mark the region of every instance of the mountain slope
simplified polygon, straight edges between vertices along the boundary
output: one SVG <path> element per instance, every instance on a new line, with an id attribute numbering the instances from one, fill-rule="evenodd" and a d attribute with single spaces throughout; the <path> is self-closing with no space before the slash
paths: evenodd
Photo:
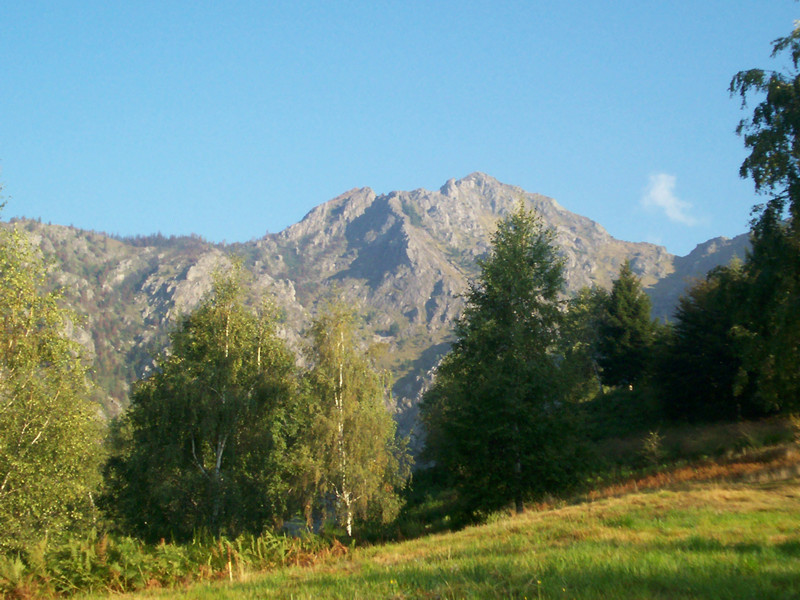
<path id="1" fill-rule="evenodd" d="M 672 273 L 656 282 L 647 290 L 653 302 L 652 315 L 665 320 L 670 319 L 682 293 L 696 281 L 704 278 L 709 271 L 718 266 L 728 264 L 735 258 L 743 261 L 750 246 L 749 234 L 743 234 L 731 239 L 722 237 L 714 238 L 696 246 L 690 254 L 684 257 L 675 257 L 673 264 L 675 269 Z"/>
<path id="2" fill-rule="evenodd" d="M 624 260 L 630 259 L 634 270 L 653 291 L 656 316 L 668 314 L 684 284 L 684 278 L 727 260 L 733 246 L 723 241 L 710 242 L 687 257 L 677 258 L 658 245 L 615 240 L 597 223 L 568 211 L 549 198 L 502 183 L 480 172 L 458 180 L 449 180 L 439 191 L 417 190 L 378 195 L 369 188 L 353 189 L 313 209 L 296 225 L 254 241 L 226 246 L 211 244 L 197 237 L 165 239 L 159 236 L 120 241 L 101 234 L 28 221 L 18 223 L 53 261 L 53 284 L 63 288 L 67 299 L 86 319 L 74 331 L 96 360 L 97 397 L 109 414 L 117 414 L 124 404 L 130 383 L 146 374 L 154 354 L 166 345 L 168 331 L 180 313 L 191 310 L 210 288 L 212 271 L 238 255 L 251 275 L 252 300 L 265 293 L 274 295 L 286 315 L 282 333 L 296 349 L 302 348 L 302 333 L 319 302 L 332 292 L 343 298 L 364 316 L 363 341 L 386 346 L 381 364 L 395 376 L 393 407 L 402 431 L 412 431 L 416 418 L 416 405 L 429 371 L 446 351 L 453 322 L 463 306 L 461 295 L 477 272 L 476 260 L 487 252 L 495 224 L 521 201 L 538 211 L 546 225 L 555 229 L 557 242 L 565 258 L 569 292 L 586 285 L 609 287 Z"/>

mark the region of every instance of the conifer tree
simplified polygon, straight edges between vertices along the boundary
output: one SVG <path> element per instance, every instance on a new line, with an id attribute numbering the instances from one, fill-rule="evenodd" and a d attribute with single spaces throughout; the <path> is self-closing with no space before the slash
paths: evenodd
<path id="1" fill-rule="evenodd" d="M 626 260 L 621 267 L 618 277 L 613 284 L 607 310 L 600 327 L 599 354 L 599 363 L 602 369 L 602 380 L 606 385 L 617 386 L 632 386 L 644 376 L 649 366 L 656 335 L 656 325 L 650 318 L 651 304 L 650 300 L 643 290 L 639 279 L 632 271 L 630 262 Z"/>
<path id="2" fill-rule="evenodd" d="M 556 355 L 558 329 L 561 317 L 559 295 L 564 287 L 563 261 L 556 252 L 552 231 L 546 229 L 539 218 L 521 205 L 498 224 L 488 257 L 479 262 L 480 275 L 466 293 L 467 305 L 455 328 L 456 341 L 438 369 L 434 386 L 423 399 L 422 416 L 427 432 L 426 453 L 443 471 L 451 473 L 466 515 L 475 518 L 511 503 L 521 512 L 526 499 L 564 489 L 575 483 L 579 454 L 568 415 L 568 405 L 563 402 L 563 387 Z"/>
<path id="3" fill-rule="evenodd" d="M 761 412 L 752 402 L 752 389 L 737 389 L 737 374 L 742 367 L 741 342 L 737 329 L 741 322 L 748 292 L 746 279 L 741 261 L 734 261 L 729 266 L 717 268 L 708 273 L 705 279 L 696 283 L 679 302 L 672 334 L 658 356 L 656 381 L 666 413 L 673 418 L 692 420 L 713 420 L 760 416 Z"/>
<path id="4" fill-rule="evenodd" d="M 731 81 L 730 92 L 739 94 L 744 102 L 752 93 L 762 97 L 751 118 L 742 120 L 737 130 L 750 152 L 740 168 L 740 176 L 752 178 L 757 192 L 767 197 L 766 202 L 754 207 L 751 236 L 752 251 L 745 262 L 745 271 L 750 284 L 746 303 L 747 313 L 737 329 L 742 351 L 742 363 L 737 382 L 737 391 L 752 385 L 764 411 L 795 410 L 800 406 L 800 256 L 800 28 L 796 27 L 791 34 L 774 41 L 772 57 L 787 55 L 789 67 L 785 72 L 755 69 L 739 72 Z"/>
<path id="5" fill-rule="evenodd" d="M 597 287 L 590 288 L 584 287 L 572 298 L 568 301 L 560 333 L 560 345 L 564 360 L 562 370 L 565 382 L 570 389 L 569 396 L 575 400 L 584 400 L 603 393 L 598 361 L 599 357 L 600 326 L 607 312 L 610 295 L 605 289 Z"/>

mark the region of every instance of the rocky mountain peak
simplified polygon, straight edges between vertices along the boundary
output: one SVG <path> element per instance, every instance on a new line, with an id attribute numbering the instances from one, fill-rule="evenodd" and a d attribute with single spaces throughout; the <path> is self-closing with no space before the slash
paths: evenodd
<path id="1" fill-rule="evenodd" d="M 284 311 L 283 335 L 299 350 L 303 333 L 320 300 L 333 290 L 363 316 L 363 342 L 386 345 L 382 366 L 393 372 L 395 411 L 402 431 L 413 430 L 418 397 L 428 381 L 427 374 L 448 348 L 454 319 L 460 314 L 468 281 L 477 274 L 476 259 L 486 253 L 497 222 L 521 201 L 538 212 L 545 224 L 555 230 L 557 243 L 565 259 L 568 291 L 589 285 L 609 287 L 626 258 L 654 296 L 654 315 L 667 316 L 690 275 L 724 262 L 742 248 L 736 240 L 711 240 L 687 257 L 677 258 L 658 245 L 615 240 L 597 223 L 564 209 L 553 199 L 505 183 L 478 171 L 460 179 L 450 179 L 436 192 L 423 189 L 377 194 L 370 188 L 354 188 L 312 209 L 299 223 L 255 241 L 221 247 L 195 238 L 115 240 L 103 235 L 29 221 L 22 224 L 33 241 L 54 261 L 53 281 L 67 292 L 68 300 L 87 318 L 82 331 L 75 331 L 95 359 L 99 399 L 112 415 L 124 405 L 129 384 L 146 374 L 155 352 L 164 347 L 177 315 L 192 309 L 210 289 L 212 271 L 227 264 L 232 253 L 240 256 L 250 273 L 253 296 L 271 294 Z"/>

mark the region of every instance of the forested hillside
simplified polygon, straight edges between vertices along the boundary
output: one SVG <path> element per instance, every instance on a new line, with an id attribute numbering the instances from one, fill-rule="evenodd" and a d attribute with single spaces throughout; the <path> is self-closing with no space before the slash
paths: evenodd
<path id="1" fill-rule="evenodd" d="M 164 347 L 179 315 L 192 309 L 211 288 L 211 272 L 238 255 L 251 276 L 247 284 L 251 300 L 261 294 L 273 295 L 285 315 L 280 330 L 292 347 L 299 349 L 301 336 L 322 297 L 335 287 L 363 318 L 361 335 L 365 344 L 383 344 L 387 348 L 380 363 L 394 375 L 393 400 L 401 430 L 413 431 L 419 395 L 429 380 L 428 373 L 448 348 L 454 318 L 461 312 L 467 282 L 477 274 L 476 259 L 485 254 L 496 223 L 520 200 L 541 215 L 546 225 L 555 229 L 558 251 L 564 258 L 568 294 L 591 284 L 607 288 L 626 259 L 654 298 L 654 316 L 668 318 L 687 282 L 736 255 L 743 257 L 746 237 L 708 242 L 686 257 L 675 257 L 656 245 L 615 240 L 598 224 L 565 210 L 553 200 L 476 173 L 460 180 L 450 180 L 438 191 L 419 190 L 378 195 L 368 188 L 352 190 L 315 208 L 300 223 L 257 240 L 229 245 L 212 244 L 198 237 L 166 237 L 159 235 L 120 239 L 99 233 L 33 221 L 16 222 L 50 262 L 49 272 L 52 285 L 63 289 L 67 301 L 83 320 L 76 324 L 73 336 L 89 350 L 93 360 L 94 395 L 109 416 L 118 414 L 126 402 L 131 383 L 148 372 L 154 355 Z"/>

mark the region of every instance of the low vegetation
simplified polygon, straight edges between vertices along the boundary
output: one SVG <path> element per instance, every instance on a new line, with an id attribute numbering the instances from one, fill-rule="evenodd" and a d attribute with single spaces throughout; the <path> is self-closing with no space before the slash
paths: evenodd
<path id="1" fill-rule="evenodd" d="M 468 527 L 458 532 L 426 536 L 412 541 L 360 549 L 326 559 L 308 568 L 293 566 L 275 569 L 264 575 L 249 575 L 231 584 L 205 584 L 186 589 L 147 593 L 143 597 L 215 599 L 232 598 L 433 598 L 664 599 L 668 598 L 789 599 L 800 595 L 800 534 L 797 529 L 797 512 L 800 507 L 800 481 L 793 479 L 761 483 L 687 482 L 665 489 L 638 492 L 515 515 L 495 514 L 486 525 Z M 718 476 L 731 477 L 737 470 L 720 468 Z"/>
<path id="2" fill-rule="evenodd" d="M 800 537 L 794 516 L 800 508 L 800 452 L 792 419 L 774 418 L 760 422 L 680 427 L 664 430 L 663 439 L 670 449 L 662 463 L 643 462 L 588 481 L 584 492 L 568 499 L 549 498 L 530 506 L 520 518 L 503 511 L 490 515 L 485 526 L 458 527 L 448 491 L 431 497 L 432 481 L 421 482 L 418 496 L 407 494 L 408 506 L 392 527 L 357 530 L 358 546 L 347 540 L 342 530 L 314 535 L 245 534 L 234 539 L 197 534 L 190 542 L 146 544 L 134 538 L 94 531 L 65 541 L 41 541 L 29 554 L 0 557 L 0 597 L 19 598 L 66 596 L 90 592 L 92 599 L 120 593 L 206 598 L 270 597 L 285 598 L 341 597 L 452 598 L 464 597 L 599 598 L 606 588 L 616 598 L 706 597 L 714 585 L 723 591 L 713 597 L 748 598 L 761 575 L 767 594 L 762 598 L 790 598 L 797 590 L 790 586 L 783 591 L 776 573 L 797 574 L 800 569 Z M 601 577 L 612 548 L 627 574 L 622 583 Z M 745 565 L 747 556 L 758 562 L 746 585 L 737 587 L 731 573 Z M 718 457 L 690 460 L 671 455 L 682 447 L 692 455 L 718 450 Z M 646 452 L 646 439 L 618 440 L 620 447 Z M 695 574 L 684 582 L 676 573 L 684 571 Z M 633 581 L 638 581 L 635 590 L 620 591 Z M 680 549 L 680 555 L 665 559 L 672 549 Z M 529 585 L 534 576 L 542 585 Z"/>
<path id="3" fill-rule="evenodd" d="M 147 544 L 135 538 L 99 533 L 95 530 L 85 536 L 58 543 L 40 542 L 27 553 L 24 560 L 20 555 L 0 557 L 0 597 L 23 598 L 66 596 L 81 592 L 119 593 L 166 587 L 184 586 L 201 581 L 242 579 L 243 575 L 287 565 L 308 565 L 345 550 L 337 541 L 316 536 L 290 537 L 266 533 L 259 536 L 243 535 L 233 540 L 209 535 L 197 535 L 191 542 L 179 544 L 162 541 L 156 544 Z"/>

